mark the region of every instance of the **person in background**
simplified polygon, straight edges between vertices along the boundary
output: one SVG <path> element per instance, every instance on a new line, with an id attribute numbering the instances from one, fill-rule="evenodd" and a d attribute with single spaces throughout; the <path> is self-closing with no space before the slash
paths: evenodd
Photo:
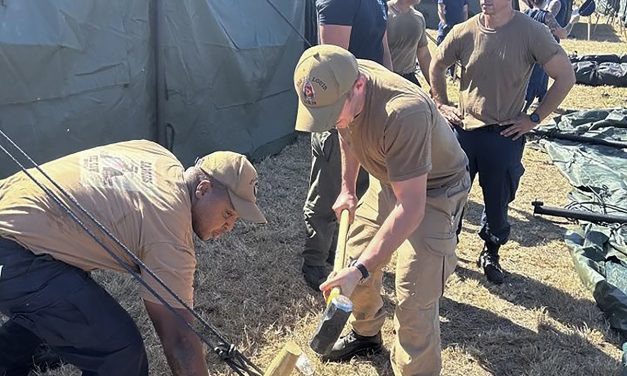
<path id="1" fill-rule="evenodd" d="M 569 0 L 545 0 L 540 8 L 549 12 L 553 15 L 559 26 L 564 27 L 568 24 L 568 14 Z M 528 0 L 531 8 L 537 8 L 537 1 L 532 0 Z"/>
<path id="2" fill-rule="evenodd" d="M 467 169 L 468 160 L 449 125 L 427 93 L 417 86 L 373 61 L 357 59 L 349 52 L 337 46 L 314 46 L 305 51 L 296 66 L 294 74 L 294 86 L 299 97 L 296 130 L 314 132 L 338 128 L 342 161 L 341 171 L 342 191 L 333 206 L 337 216 L 346 208 L 352 221 L 347 238 L 346 253 L 351 260 L 319 287 L 326 297 L 335 286 L 354 303 L 350 323 L 351 331 L 337 341 L 323 360 L 348 361 L 354 356 L 377 352 L 382 348 L 381 329 L 387 316 L 381 295 L 384 268 L 396 253 L 395 278 L 396 305 L 394 315 L 394 338 L 390 344 L 390 359 L 395 376 L 439 375 L 441 368 L 441 346 L 439 320 L 439 300 L 443 293 L 446 281 L 456 266 L 456 232 L 468 194 L 470 179 Z M 357 172 L 360 165 L 370 174 L 370 186 L 358 203 L 355 191 Z M 313 86 L 314 98 L 308 97 L 304 87 Z"/>
<path id="3" fill-rule="evenodd" d="M 431 91 L 439 109 L 453 127 L 459 141 L 468 157 L 471 179 L 478 175 L 484 198 L 484 208 L 479 236 L 484 242 L 478 261 L 489 282 L 503 284 L 504 274 L 500 265 L 499 248 L 509 240 L 511 228 L 508 218 L 508 205 L 513 200 L 524 170 L 522 163 L 525 140 L 525 134 L 537 126 L 559 106 L 575 83 L 575 75 L 567 55 L 551 34 L 548 28 L 512 8 L 512 0 L 480 0 L 482 13 L 455 27 L 439 47 L 433 58 L 430 70 Z M 527 86 L 534 64 L 540 64 L 554 81 L 540 105 L 530 116 L 523 111 Z M 445 75 L 446 68 L 456 62 L 460 62 L 465 71 L 461 79 L 459 108 L 449 105 Z"/>
<path id="4" fill-rule="evenodd" d="M 417 60 L 425 80 L 429 83 L 429 77 L 428 72 L 431 60 L 431 56 L 426 35 L 426 24 L 423 15 L 412 7 L 420 1 L 418 0 L 393 0 L 388 2 L 388 24 L 387 29 L 388 37 L 388 41 L 394 72 L 398 74 L 419 86 L 420 85 L 415 73 Z"/>
<path id="5" fill-rule="evenodd" d="M 438 0 L 438 15 L 439 19 L 437 36 L 435 44 L 440 45 L 444 39 L 452 29 L 454 25 L 464 22 L 468 19 L 468 0 Z M 454 80 L 456 77 L 454 64 L 448 69 L 448 73 Z"/>
<path id="6" fill-rule="evenodd" d="M 548 11 L 545 5 L 546 0 L 529 0 L 530 8 L 524 11 L 525 14 L 535 20 L 547 26 L 555 38 L 558 43 L 562 39 L 566 38 L 579 18 L 576 14 L 567 25 L 564 29 L 557 20 L 552 12 Z M 539 64 L 535 64 L 532 73 L 530 77 L 525 99 L 526 101 L 523 112 L 535 105 L 534 102 L 537 98 L 539 104 L 544 98 L 548 89 L 548 75 Z M 559 0 L 554 0 L 551 2 L 557 2 L 559 8 Z"/>
<path id="7" fill-rule="evenodd" d="M 302 254 L 303 260 L 302 270 L 305 281 L 312 289 L 317 290 L 319 285 L 326 280 L 330 270 L 329 265 L 333 263 L 337 228 L 337 222 L 332 206 L 340 192 L 340 181 L 337 177 L 340 170 L 340 156 L 337 132 L 334 128 L 328 132 L 312 133 L 311 138 L 312 163 L 307 196 L 303 209 L 303 213 L 306 229 L 306 238 Z M 387 5 L 384 0 L 316 0 L 316 6 L 319 28 L 318 32 L 320 44 L 333 44 L 349 50 L 357 57 L 374 61 L 392 69 L 392 62 L 387 40 Z M 359 195 L 364 193 L 368 185 L 368 175 L 362 170 L 359 174 L 357 189 Z M 313 90 L 313 86 L 305 89 Z"/>

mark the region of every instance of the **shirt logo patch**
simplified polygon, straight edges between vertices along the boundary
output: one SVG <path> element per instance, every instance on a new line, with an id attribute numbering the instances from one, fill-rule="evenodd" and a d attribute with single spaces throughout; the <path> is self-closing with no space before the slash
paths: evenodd
<path id="1" fill-rule="evenodd" d="M 312 84 L 310 80 L 306 80 L 303 85 L 302 91 L 303 97 L 303 102 L 308 105 L 316 105 L 315 92 Z"/>

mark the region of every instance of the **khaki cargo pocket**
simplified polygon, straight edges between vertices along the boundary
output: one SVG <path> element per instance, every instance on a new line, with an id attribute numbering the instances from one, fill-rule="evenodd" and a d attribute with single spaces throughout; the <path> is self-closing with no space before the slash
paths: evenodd
<path id="1" fill-rule="evenodd" d="M 433 254 L 445 256 L 454 255 L 457 242 L 457 232 L 468 194 L 469 185 L 470 185 L 469 179 L 466 179 L 448 188 L 445 193 L 437 196 L 428 198 L 423 221 L 417 231 L 410 240 L 417 249 L 424 247 L 429 252 Z M 425 243 L 423 246 L 419 242 Z"/>
<path id="2" fill-rule="evenodd" d="M 433 254 L 443 256 L 449 256 L 454 254 L 457 244 L 457 238 L 455 232 L 453 232 L 446 234 L 437 234 L 433 236 L 425 237 L 423 242 L 425 247 L 427 251 Z"/>

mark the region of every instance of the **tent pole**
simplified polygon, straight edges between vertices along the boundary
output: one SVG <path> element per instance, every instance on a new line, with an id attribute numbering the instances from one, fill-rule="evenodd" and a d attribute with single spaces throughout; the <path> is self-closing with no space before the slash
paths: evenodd
<path id="1" fill-rule="evenodd" d="M 154 53 L 156 88 L 155 98 L 156 114 L 156 121 L 155 138 L 158 143 L 170 150 L 172 146 L 167 144 L 166 129 L 162 112 L 165 100 L 165 82 L 164 71 L 162 61 L 162 33 L 160 20 L 162 15 L 162 0 L 154 0 L 153 7 L 153 33 Z"/>

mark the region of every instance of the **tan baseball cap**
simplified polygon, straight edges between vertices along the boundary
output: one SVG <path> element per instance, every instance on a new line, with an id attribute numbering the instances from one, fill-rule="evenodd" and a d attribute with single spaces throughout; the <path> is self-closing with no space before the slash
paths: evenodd
<path id="1" fill-rule="evenodd" d="M 252 164 L 242 155 L 234 152 L 226 151 L 217 151 L 206 156 L 200 159 L 196 162 L 196 166 L 200 168 L 207 174 L 213 177 L 226 186 L 229 195 L 234 208 L 242 219 L 255 223 L 267 223 L 266 219 L 259 208 L 256 203 L 258 175 Z"/>
<path id="2" fill-rule="evenodd" d="M 348 51 L 338 46 L 332 45 L 318 45 L 304 51 L 296 66 L 294 74 L 294 81 L 295 89 L 299 97 L 299 102 L 295 130 L 309 132 L 322 132 L 334 128 L 345 102 L 346 96 L 357 78 L 359 73 L 356 58 Z"/>

